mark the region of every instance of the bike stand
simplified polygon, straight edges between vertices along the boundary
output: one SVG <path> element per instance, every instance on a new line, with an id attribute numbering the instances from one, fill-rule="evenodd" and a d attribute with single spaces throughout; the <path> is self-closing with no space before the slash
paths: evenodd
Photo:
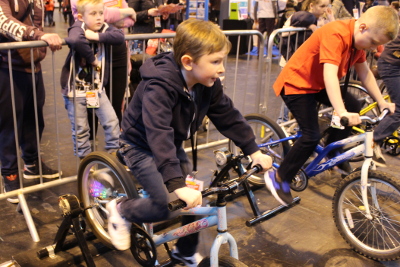
<path id="1" fill-rule="evenodd" d="M 254 226 L 255 224 L 260 223 L 292 207 L 300 202 L 300 197 L 295 197 L 292 202 L 292 203 L 287 206 L 281 205 L 272 209 L 261 213 L 260 211 L 253 192 L 251 187 L 247 181 L 246 180 L 243 184 L 243 188 L 252 209 L 253 213 L 256 216 L 246 221 L 246 226 L 251 227 L 249 226 Z"/>
<path id="2" fill-rule="evenodd" d="M 83 233 L 84 231 L 81 224 L 80 217 L 84 209 L 81 208 L 79 201 L 75 195 L 66 194 L 59 197 L 59 205 L 63 212 L 64 219 L 61 224 L 54 240 L 54 244 L 46 247 L 37 252 L 37 256 L 41 259 L 48 256 L 49 258 L 55 257 L 55 254 L 63 249 L 64 243 L 69 230 L 71 228 L 78 242 L 78 244 L 82 252 L 83 257 L 88 267 L 96 267 L 92 256 L 90 252 L 85 238 Z"/>

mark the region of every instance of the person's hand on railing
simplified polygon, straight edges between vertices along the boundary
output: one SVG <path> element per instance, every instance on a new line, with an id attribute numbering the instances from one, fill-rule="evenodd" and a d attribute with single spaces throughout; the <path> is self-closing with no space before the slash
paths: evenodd
<path id="1" fill-rule="evenodd" d="M 49 46 L 52 52 L 53 51 L 61 50 L 63 41 L 59 35 L 54 33 L 47 33 L 42 36 L 41 35 L 41 40 L 45 41 Z"/>

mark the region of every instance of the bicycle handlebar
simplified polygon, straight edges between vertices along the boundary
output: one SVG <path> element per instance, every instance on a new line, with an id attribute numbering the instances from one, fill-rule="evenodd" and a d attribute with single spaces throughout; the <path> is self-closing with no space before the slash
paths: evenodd
<path id="1" fill-rule="evenodd" d="M 360 118 L 362 121 L 366 121 L 372 124 L 377 124 L 375 123 L 379 122 L 390 112 L 389 109 L 384 109 L 380 115 L 380 116 L 375 119 L 373 119 L 368 116 L 360 116 Z M 348 125 L 349 122 L 347 117 L 342 117 L 340 120 L 341 125 L 345 126 L 349 126 Z"/>
<path id="2" fill-rule="evenodd" d="M 239 185 L 249 177 L 255 173 L 257 173 L 262 170 L 262 167 L 258 164 L 257 164 L 245 173 L 238 179 L 236 181 L 232 181 L 222 185 L 219 187 L 214 187 L 206 189 L 201 192 L 203 198 L 210 195 L 215 194 L 228 193 L 232 190 L 236 189 Z M 186 203 L 182 200 L 181 199 L 177 199 L 168 203 L 168 209 L 171 211 L 175 211 L 182 208 L 186 207 Z"/>

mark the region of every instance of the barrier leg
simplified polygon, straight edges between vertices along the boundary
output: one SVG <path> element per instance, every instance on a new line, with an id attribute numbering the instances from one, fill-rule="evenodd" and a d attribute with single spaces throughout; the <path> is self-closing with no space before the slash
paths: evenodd
<path id="1" fill-rule="evenodd" d="M 29 230 L 32 238 L 34 242 L 39 242 L 40 240 L 37 230 L 34 223 L 28 206 L 26 200 L 23 193 L 18 193 L 19 203 L 20 208 L 21 208 L 27 224 Z"/>

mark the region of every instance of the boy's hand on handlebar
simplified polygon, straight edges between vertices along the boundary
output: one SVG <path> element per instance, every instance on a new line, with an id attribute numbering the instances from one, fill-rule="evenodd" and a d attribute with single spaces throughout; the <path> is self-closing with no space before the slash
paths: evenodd
<path id="1" fill-rule="evenodd" d="M 272 159 L 270 156 L 263 154 L 259 149 L 258 151 L 250 155 L 251 158 L 253 162 L 252 161 L 252 166 L 256 166 L 254 165 L 259 164 L 261 165 L 263 169 L 261 172 L 264 172 L 272 167 Z"/>
<path id="2" fill-rule="evenodd" d="M 201 192 L 198 191 L 190 188 L 188 187 L 183 187 L 175 190 L 174 192 L 179 199 L 183 200 L 186 204 L 187 206 L 183 209 L 188 209 L 193 208 L 197 206 L 202 204 L 202 196 Z"/>
<path id="3" fill-rule="evenodd" d="M 392 115 L 395 111 L 395 103 L 390 103 L 385 101 L 381 103 L 380 102 L 379 106 L 381 113 L 384 109 L 388 109 Z"/>
<path id="4" fill-rule="evenodd" d="M 353 126 L 357 125 L 361 123 L 361 120 L 359 114 L 357 113 L 347 112 L 347 111 L 340 114 L 340 118 L 345 117 L 348 119 L 348 123 L 347 126 Z"/>

